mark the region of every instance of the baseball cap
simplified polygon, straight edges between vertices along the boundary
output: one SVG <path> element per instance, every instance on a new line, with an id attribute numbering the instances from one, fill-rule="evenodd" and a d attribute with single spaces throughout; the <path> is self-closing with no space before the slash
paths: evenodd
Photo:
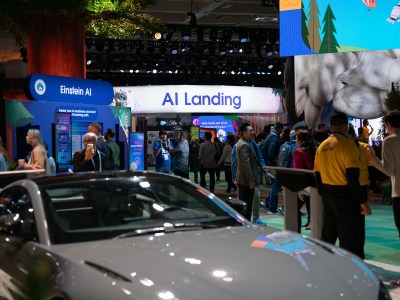
<path id="1" fill-rule="evenodd" d="M 274 125 L 275 128 L 283 128 L 283 124 L 282 123 L 278 121 L 278 123 L 277 121 Z"/>
<path id="2" fill-rule="evenodd" d="M 304 130 L 308 130 L 308 126 L 307 125 L 304 121 L 299 121 L 301 122 L 297 122 L 294 126 L 293 129 L 296 130 L 300 130 L 300 129 Z"/>
<path id="3" fill-rule="evenodd" d="M 164 130 L 160 130 L 159 133 L 160 137 L 162 135 L 167 135 L 167 132 Z"/>
<path id="4" fill-rule="evenodd" d="M 346 124 L 348 123 L 348 118 L 346 114 L 341 112 L 337 112 L 333 114 L 330 119 L 330 125 L 336 126 Z"/>

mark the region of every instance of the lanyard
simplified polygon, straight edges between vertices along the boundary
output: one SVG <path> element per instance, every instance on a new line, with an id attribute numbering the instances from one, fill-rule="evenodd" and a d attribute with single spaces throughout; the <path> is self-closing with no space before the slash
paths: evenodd
<path id="1" fill-rule="evenodd" d="M 99 159 L 99 171 L 102 171 L 102 159 L 99 151 L 97 150 L 95 151 L 97 152 Z M 92 164 L 93 165 L 95 172 L 96 170 L 96 168 L 95 163 L 93 159 L 93 157 L 91 158 Z"/>

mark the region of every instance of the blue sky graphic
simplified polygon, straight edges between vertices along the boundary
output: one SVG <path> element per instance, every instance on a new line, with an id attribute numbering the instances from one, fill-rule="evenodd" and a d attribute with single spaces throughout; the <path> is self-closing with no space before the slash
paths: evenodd
<path id="1" fill-rule="evenodd" d="M 391 24 L 385 20 L 390 17 L 393 7 L 397 5 L 398 1 L 388 0 L 377 0 L 377 7 L 369 9 L 361 0 L 317 0 L 320 13 L 319 19 L 321 24 L 321 31 L 323 27 L 323 19 L 327 6 L 330 5 L 336 18 L 334 22 L 337 31 L 336 38 L 340 46 L 348 46 L 370 50 L 374 50 L 393 49 L 400 48 L 400 22 L 396 22 Z M 310 0 L 302 0 L 308 17 L 309 7 Z"/>

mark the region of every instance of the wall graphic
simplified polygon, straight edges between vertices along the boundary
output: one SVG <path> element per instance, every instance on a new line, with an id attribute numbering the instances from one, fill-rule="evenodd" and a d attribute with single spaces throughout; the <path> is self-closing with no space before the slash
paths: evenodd
<path id="1" fill-rule="evenodd" d="M 311 127 L 316 127 L 323 119 L 324 110 L 334 110 L 343 112 L 352 117 L 373 119 L 383 116 L 385 112 L 385 100 L 393 85 L 399 85 L 400 79 L 400 50 L 349 52 L 302 56 L 296 56 L 294 65 L 295 75 L 295 99 L 286 98 L 287 101 L 294 101 L 297 116 L 304 114 L 306 123 Z M 329 120 L 329 111 L 327 115 Z"/>
<path id="2" fill-rule="evenodd" d="M 281 56 L 287 56 L 322 53 L 328 53 L 369 50 L 383 50 L 400 48 L 400 2 L 392 0 L 350 0 L 346 1 L 330 0 L 280 0 L 280 52 Z"/>

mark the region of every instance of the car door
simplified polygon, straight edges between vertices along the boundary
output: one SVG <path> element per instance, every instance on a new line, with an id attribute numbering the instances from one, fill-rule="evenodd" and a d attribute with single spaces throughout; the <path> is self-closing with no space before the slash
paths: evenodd
<path id="1" fill-rule="evenodd" d="M 38 240 L 36 224 L 31 199 L 28 192 L 25 188 L 18 186 L 14 186 L 0 191 L 0 286 L 0 300 L 2 296 L 8 299 L 19 297 L 15 294 L 21 294 L 20 289 L 26 284 L 30 271 L 34 269 L 35 262 L 31 257 L 35 248 L 34 246 Z"/>

